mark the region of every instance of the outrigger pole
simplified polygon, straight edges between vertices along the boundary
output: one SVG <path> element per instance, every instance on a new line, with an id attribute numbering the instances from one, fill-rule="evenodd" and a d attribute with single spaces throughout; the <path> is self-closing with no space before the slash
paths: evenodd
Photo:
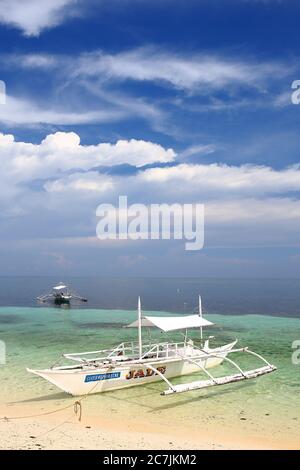
<path id="1" fill-rule="evenodd" d="M 142 357 L 142 319 L 141 304 L 141 300 L 139 296 L 138 298 L 138 336 L 139 354 L 139 359 L 143 358 Z"/>

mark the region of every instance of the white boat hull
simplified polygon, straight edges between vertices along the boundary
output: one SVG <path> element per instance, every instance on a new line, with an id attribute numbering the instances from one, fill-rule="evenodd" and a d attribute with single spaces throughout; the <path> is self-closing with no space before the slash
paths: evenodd
<path id="1" fill-rule="evenodd" d="M 155 382 L 163 379 L 148 366 L 146 361 L 142 364 L 137 363 L 125 364 L 120 362 L 112 367 L 103 367 L 99 368 L 83 367 L 57 368 L 41 370 L 26 369 L 29 371 L 43 378 L 65 392 L 74 396 L 84 395 L 105 392 Z M 196 361 L 199 365 L 185 361 L 182 357 L 176 357 L 171 359 L 159 360 L 149 360 L 148 364 L 158 370 L 167 379 L 191 374 L 201 371 L 201 367 L 209 369 L 220 365 L 236 343 L 235 342 L 211 351 L 221 352 L 221 356 L 215 357 L 203 357 L 200 359 L 191 355 L 191 358 Z"/>

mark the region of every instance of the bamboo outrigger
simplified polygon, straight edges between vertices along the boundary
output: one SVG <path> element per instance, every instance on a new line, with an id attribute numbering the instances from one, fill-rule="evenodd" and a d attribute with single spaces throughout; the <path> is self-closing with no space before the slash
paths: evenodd
<path id="1" fill-rule="evenodd" d="M 165 395 L 178 393 L 255 378 L 273 372 L 277 368 L 260 355 L 246 348 L 235 348 L 237 340 L 223 346 L 215 348 L 210 348 L 208 339 L 203 343 L 203 327 L 214 325 L 209 321 L 204 319 L 202 313 L 201 299 L 199 296 L 199 310 L 198 314 L 183 316 L 159 317 L 142 315 L 140 297 L 138 301 L 138 319 L 127 327 L 138 329 L 138 341 L 128 343 L 124 342 L 109 350 L 102 350 L 79 353 L 63 354 L 64 358 L 76 362 L 76 365 L 54 366 L 48 369 L 40 370 L 27 369 L 28 371 L 45 379 L 67 393 L 75 396 L 109 391 L 148 383 L 160 380 L 164 381 L 168 388 L 160 394 Z M 142 337 L 142 327 L 156 327 L 165 333 L 180 330 L 185 330 L 184 341 L 180 342 L 162 342 L 151 344 L 143 344 Z M 255 356 L 264 363 L 263 367 L 245 371 L 241 369 L 239 365 L 227 356 L 234 353 L 245 353 Z M 217 378 L 212 375 L 209 369 L 218 366 L 225 360 L 236 369 L 237 373 Z M 174 377 L 189 375 L 197 372 L 203 372 L 208 378 L 174 386 L 170 379 Z M 192 339 L 188 338 L 187 330 L 191 328 L 196 328 L 200 330 L 200 347 L 196 346 Z"/>

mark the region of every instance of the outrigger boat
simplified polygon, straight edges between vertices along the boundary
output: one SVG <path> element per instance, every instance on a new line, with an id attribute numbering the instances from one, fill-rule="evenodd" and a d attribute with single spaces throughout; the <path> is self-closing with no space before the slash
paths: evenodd
<path id="1" fill-rule="evenodd" d="M 77 365 L 53 366 L 48 369 L 40 370 L 26 369 L 30 372 L 43 378 L 69 394 L 76 396 L 109 391 L 163 380 L 168 388 L 160 394 L 167 395 L 200 389 L 212 386 L 222 385 L 258 377 L 275 371 L 276 367 L 268 362 L 264 357 L 246 348 L 235 348 L 237 340 L 217 348 L 210 348 L 208 339 L 203 343 L 203 328 L 214 324 L 204 318 L 202 314 L 201 298 L 199 296 L 199 313 L 191 315 L 162 317 L 142 315 L 140 297 L 138 301 L 138 319 L 126 327 L 138 329 L 138 342 L 123 342 L 112 349 L 78 353 L 62 354 L 65 359 L 75 361 Z M 185 331 L 183 342 L 161 342 L 153 344 L 142 344 L 142 327 L 155 327 L 166 333 L 178 330 Z M 255 356 L 264 363 L 262 367 L 246 371 L 242 370 L 238 364 L 228 357 L 230 354 L 243 352 Z M 215 378 L 209 370 L 223 363 L 228 361 L 236 370 L 236 374 Z M 204 380 L 198 380 L 183 384 L 175 385 L 169 379 L 195 373 L 200 371 L 208 377 Z M 200 345 L 196 346 L 193 340 L 187 337 L 187 330 L 195 328 L 200 329 Z"/>
<path id="2" fill-rule="evenodd" d="M 53 287 L 51 292 L 47 294 L 37 297 L 38 302 L 40 302 L 44 303 L 48 301 L 53 301 L 56 305 L 69 304 L 70 304 L 71 300 L 78 300 L 83 302 L 87 302 L 87 299 L 77 294 L 73 291 L 66 285 L 62 283 L 58 285 Z"/>

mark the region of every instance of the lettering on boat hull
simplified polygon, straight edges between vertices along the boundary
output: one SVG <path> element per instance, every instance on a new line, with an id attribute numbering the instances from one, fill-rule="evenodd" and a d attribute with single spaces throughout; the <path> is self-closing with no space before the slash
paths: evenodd
<path id="1" fill-rule="evenodd" d="M 130 370 L 128 374 L 126 375 L 126 379 L 128 380 L 142 378 L 150 377 L 154 375 L 158 375 L 152 369 L 148 368 L 147 369 L 143 370 L 145 369 Z M 166 370 L 166 366 L 160 366 L 156 368 L 161 374 L 165 374 Z"/>
<path id="2" fill-rule="evenodd" d="M 84 382 L 89 382 L 105 380 L 112 379 L 120 378 L 121 372 L 112 372 L 108 373 L 98 374 L 88 375 L 86 376 Z"/>

